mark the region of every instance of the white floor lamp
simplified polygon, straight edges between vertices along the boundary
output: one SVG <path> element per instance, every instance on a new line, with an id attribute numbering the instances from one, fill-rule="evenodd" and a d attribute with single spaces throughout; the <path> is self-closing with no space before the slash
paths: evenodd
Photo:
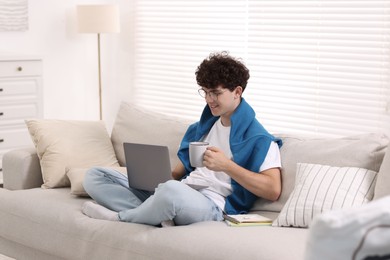
<path id="1" fill-rule="evenodd" d="M 120 33 L 119 10 L 117 5 L 77 5 L 78 31 L 81 33 L 97 33 L 98 47 L 98 65 L 99 87 L 99 102 L 100 120 L 102 120 L 102 91 L 101 68 L 100 43 L 100 33 Z"/>

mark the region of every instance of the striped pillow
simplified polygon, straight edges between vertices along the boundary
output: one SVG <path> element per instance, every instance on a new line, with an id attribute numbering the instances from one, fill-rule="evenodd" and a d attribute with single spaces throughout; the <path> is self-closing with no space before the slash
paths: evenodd
<path id="1" fill-rule="evenodd" d="M 324 212 L 336 209 L 349 208 L 359 206 L 372 200 L 374 193 L 374 188 L 377 176 L 376 172 L 362 168 L 350 167 L 334 167 L 316 164 L 298 163 L 297 166 L 296 180 L 294 189 L 279 215 L 277 219 L 273 222 L 273 226 L 284 226 L 305 227 L 309 226 L 314 216 Z"/>

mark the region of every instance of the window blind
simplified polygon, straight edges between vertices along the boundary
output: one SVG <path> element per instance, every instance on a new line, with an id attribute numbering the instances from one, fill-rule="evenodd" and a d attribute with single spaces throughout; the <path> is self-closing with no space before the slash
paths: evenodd
<path id="1" fill-rule="evenodd" d="M 200 62 L 212 52 L 226 50 L 233 56 L 242 58 L 252 74 L 243 96 L 254 108 L 260 121 L 271 133 L 295 133 L 340 136 L 371 132 L 390 132 L 390 1 L 341 1 L 337 0 L 315 1 L 214 0 L 182 1 L 140 0 L 135 3 L 135 39 L 134 100 L 137 104 L 163 113 L 197 120 L 205 104 L 204 100 L 197 95 L 197 86 L 194 73 Z"/>

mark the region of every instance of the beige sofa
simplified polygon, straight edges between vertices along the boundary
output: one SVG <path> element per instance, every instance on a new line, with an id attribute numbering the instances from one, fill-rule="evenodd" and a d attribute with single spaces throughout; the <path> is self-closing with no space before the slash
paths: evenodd
<path id="1" fill-rule="evenodd" d="M 86 197 L 81 184 L 85 170 L 94 165 L 124 168 L 123 141 L 169 145 L 172 165 L 177 162 L 176 153 L 181 137 L 188 126 L 188 122 L 152 113 L 122 102 L 110 137 L 102 130 L 100 122 L 58 121 L 31 120 L 27 123 L 37 148 L 10 151 L 3 157 L 4 189 L 0 189 L 0 253 L 18 259 L 210 259 L 304 259 L 308 235 L 311 219 L 321 213 L 318 208 L 319 202 L 326 211 L 324 200 L 332 199 L 334 208 L 349 207 L 350 194 L 354 195 L 353 203 L 363 203 L 390 194 L 390 151 L 386 154 L 388 139 L 382 135 L 369 134 L 344 138 L 304 138 L 291 135 L 279 135 L 285 141 L 281 150 L 283 186 L 281 198 L 275 202 L 259 199 L 251 210 L 275 219 L 274 226 L 232 227 L 223 222 L 204 222 L 191 225 L 164 228 L 130 223 L 121 223 L 92 219 L 82 214 L 81 205 L 90 198 Z M 328 165 L 326 173 L 334 171 L 333 179 L 324 186 L 327 178 L 322 171 L 306 170 L 313 164 Z M 324 188 L 328 190 L 323 199 L 319 198 Z M 353 167 L 364 168 L 364 173 L 360 173 Z M 96 158 L 105 158 L 104 163 Z M 351 168 L 356 175 L 351 176 Z M 294 178 L 299 171 L 299 179 Z M 302 216 L 305 222 L 299 221 Z M 305 199 L 299 197 L 306 194 Z M 94 134 L 100 131 L 101 135 Z"/>

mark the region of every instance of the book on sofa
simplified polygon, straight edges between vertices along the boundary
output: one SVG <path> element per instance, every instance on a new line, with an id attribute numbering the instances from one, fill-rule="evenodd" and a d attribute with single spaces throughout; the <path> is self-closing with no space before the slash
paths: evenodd
<path id="1" fill-rule="evenodd" d="M 270 225 L 272 224 L 272 220 L 268 218 L 258 214 L 245 214 L 229 215 L 225 214 L 224 217 L 226 223 L 230 226 L 247 226 L 266 225 Z"/>

